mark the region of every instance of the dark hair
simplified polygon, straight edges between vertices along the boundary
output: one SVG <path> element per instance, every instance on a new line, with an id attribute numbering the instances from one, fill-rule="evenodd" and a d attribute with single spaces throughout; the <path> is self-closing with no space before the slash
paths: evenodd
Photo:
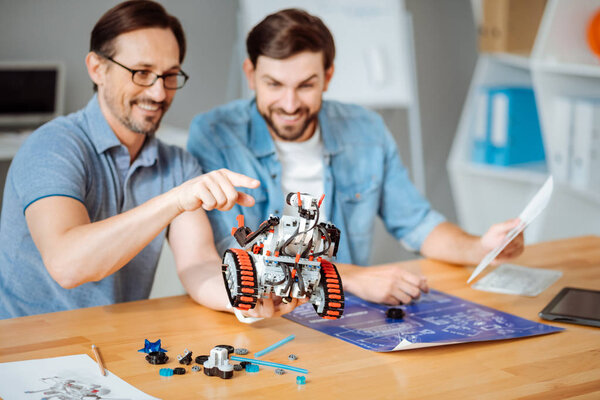
<path id="1" fill-rule="evenodd" d="M 328 69 L 333 63 L 335 55 L 335 46 L 332 34 L 320 18 L 312 15 L 303 10 L 294 8 L 281 10 L 267 16 L 249 32 L 246 42 L 247 53 L 252 64 L 256 66 L 257 59 L 261 55 L 276 59 L 284 59 L 304 51 L 323 52 L 324 68 Z"/>
<path id="2" fill-rule="evenodd" d="M 119 35 L 140 29 L 156 27 L 171 29 L 176 39 L 179 49 L 179 62 L 182 63 L 184 59 L 186 51 L 186 41 L 184 32 L 181 24 L 177 18 L 167 13 L 163 6 L 153 1 L 145 0 L 130 0 L 119 4 L 109 10 L 98 20 L 91 33 L 90 46 L 90 51 L 95 52 L 108 57 L 113 57 L 115 52 L 114 45 L 114 41 Z"/>

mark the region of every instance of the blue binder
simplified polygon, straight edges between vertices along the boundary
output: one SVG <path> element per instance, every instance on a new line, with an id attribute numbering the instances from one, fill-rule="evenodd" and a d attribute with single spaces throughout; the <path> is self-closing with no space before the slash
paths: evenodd
<path id="1" fill-rule="evenodd" d="M 472 161 L 477 162 L 505 166 L 533 162 L 545 161 L 545 155 L 542 137 L 534 93 L 531 88 L 521 87 L 496 86 L 480 88 L 480 96 L 486 96 L 486 125 L 485 141 L 482 143 L 482 134 L 473 133 L 473 141 Z"/>

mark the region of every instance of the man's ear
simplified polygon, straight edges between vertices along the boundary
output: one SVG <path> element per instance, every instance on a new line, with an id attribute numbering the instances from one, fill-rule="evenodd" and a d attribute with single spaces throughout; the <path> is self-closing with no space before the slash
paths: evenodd
<path id="1" fill-rule="evenodd" d="M 332 64 L 325 72 L 325 77 L 323 91 L 326 91 L 328 87 L 329 83 L 333 76 L 334 72 L 334 65 L 332 62 Z"/>
<path id="2" fill-rule="evenodd" d="M 246 58 L 243 63 L 242 67 L 247 80 L 248 86 L 251 90 L 255 90 L 255 70 L 254 66 L 249 58 Z"/>
<path id="3" fill-rule="evenodd" d="M 91 79 L 96 85 L 100 86 L 103 81 L 104 77 L 105 68 L 103 66 L 102 60 L 100 56 L 94 52 L 89 52 L 85 59 L 85 61 L 88 73 Z"/>

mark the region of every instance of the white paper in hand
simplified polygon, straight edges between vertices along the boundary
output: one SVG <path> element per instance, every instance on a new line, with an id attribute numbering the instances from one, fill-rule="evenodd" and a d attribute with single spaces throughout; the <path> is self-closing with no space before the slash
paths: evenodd
<path id="1" fill-rule="evenodd" d="M 546 207 L 551 197 L 553 189 L 553 179 L 551 175 L 541 188 L 523 210 L 519 216 L 520 222 L 518 226 L 509 231 L 502 243 L 497 247 L 485 256 L 476 268 L 467 281 L 467 285 L 475 278 L 500 254 L 505 247 L 529 225 Z"/>

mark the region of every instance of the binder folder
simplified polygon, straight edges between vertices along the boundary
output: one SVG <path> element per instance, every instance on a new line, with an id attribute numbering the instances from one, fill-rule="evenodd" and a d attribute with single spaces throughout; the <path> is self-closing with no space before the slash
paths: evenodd
<path id="1" fill-rule="evenodd" d="M 573 151 L 571 161 L 571 182 L 573 187 L 584 190 L 600 191 L 600 99 L 579 99 L 574 102 L 572 147 Z"/>
<path id="2" fill-rule="evenodd" d="M 481 88 L 478 94 L 475 117 L 472 127 L 472 148 L 471 159 L 475 162 L 506 166 L 524 163 L 545 161 L 545 153 L 534 94 L 532 88 L 499 86 Z M 485 135 L 482 133 L 485 124 Z"/>
<path id="3" fill-rule="evenodd" d="M 553 102 L 552 109 L 552 123 L 545 131 L 545 146 L 548 157 L 548 165 L 553 176 L 557 182 L 565 183 L 569 182 L 570 174 L 572 150 L 572 143 L 574 116 L 574 99 L 566 96 L 559 96 Z"/>

